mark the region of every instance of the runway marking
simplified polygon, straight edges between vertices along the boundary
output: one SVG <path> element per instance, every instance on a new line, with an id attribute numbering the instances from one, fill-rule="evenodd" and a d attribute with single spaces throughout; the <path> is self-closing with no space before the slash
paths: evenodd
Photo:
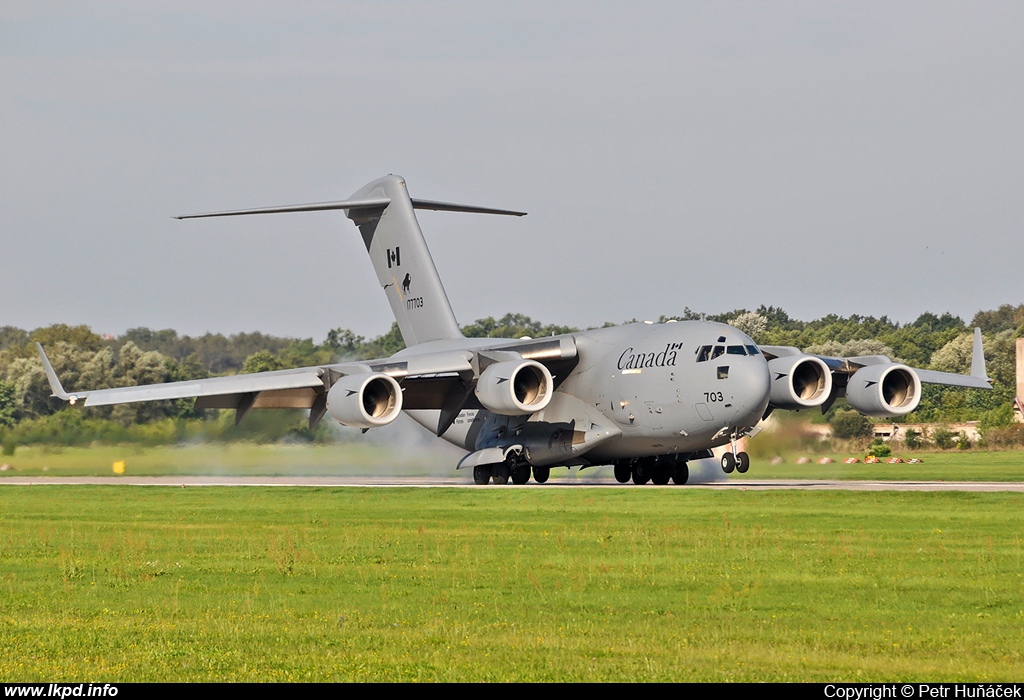
<path id="1" fill-rule="evenodd" d="M 195 487 L 199 486 L 324 487 L 415 488 L 485 488 L 489 489 L 554 488 L 639 488 L 631 484 L 619 484 L 610 479 L 560 479 L 543 484 L 476 486 L 469 478 L 449 477 L 344 476 L 331 477 L 309 476 L 223 477 L 219 476 L 81 477 L 32 477 L 12 476 L 0 478 L 0 485 L 18 486 L 90 485 Z M 722 490 L 808 490 L 1006 492 L 1024 493 L 1024 482 L 878 481 L 856 481 L 779 479 L 775 480 L 736 480 L 662 486 L 644 485 L 645 489 L 683 489 L 688 488 Z"/>

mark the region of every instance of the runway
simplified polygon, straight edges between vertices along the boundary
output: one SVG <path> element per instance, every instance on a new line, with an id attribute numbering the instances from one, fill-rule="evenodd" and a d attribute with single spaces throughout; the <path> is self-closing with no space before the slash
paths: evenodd
<path id="1" fill-rule="evenodd" d="M 791 479 L 763 480 L 733 480 L 666 486 L 619 484 L 610 478 L 596 478 L 554 479 L 545 484 L 476 486 L 468 475 L 464 478 L 456 477 L 365 476 L 155 476 L 29 477 L 13 476 L 0 478 L 0 486 L 44 486 L 77 485 L 192 487 L 314 487 L 427 488 L 546 489 L 579 488 L 664 489 L 758 490 L 923 491 L 985 492 L 1007 492 L 1024 493 L 1024 482 L 880 481 L 807 480 Z"/>

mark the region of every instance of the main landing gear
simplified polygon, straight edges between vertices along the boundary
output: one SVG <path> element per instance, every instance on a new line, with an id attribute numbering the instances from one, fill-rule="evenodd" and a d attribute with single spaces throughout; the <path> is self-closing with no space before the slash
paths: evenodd
<path id="1" fill-rule="evenodd" d="M 474 483 L 478 485 L 485 485 L 490 481 L 492 474 L 492 465 L 478 465 L 474 467 L 473 477 L 474 475 Z"/>
<path id="2" fill-rule="evenodd" d="M 515 455 L 510 454 L 508 459 L 504 463 L 476 465 L 473 471 L 474 483 L 478 485 L 485 485 L 489 482 L 500 485 L 507 484 L 511 478 L 512 484 L 521 485 L 528 483 L 532 474 L 534 481 L 540 484 L 546 483 L 550 476 L 550 467 L 532 467 L 524 461 L 520 461 Z"/>
<path id="3" fill-rule="evenodd" d="M 647 457 L 632 460 L 622 460 L 614 463 L 614 475 L 617 482 L 621 484 L 628 483 L 631 479 L 634 484 L 639 485 L 650 483 L 657 485 L 667 485 L 670 481 L 675 484 L 684 485 L 690 476 L 686 460 L 667 457 Z"/>

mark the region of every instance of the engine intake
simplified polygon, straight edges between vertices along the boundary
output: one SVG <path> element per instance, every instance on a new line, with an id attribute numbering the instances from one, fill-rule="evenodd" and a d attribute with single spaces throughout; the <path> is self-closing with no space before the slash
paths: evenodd
<path id="1" fill-rule="evenodd" d="M 822 405 L 830 396 L 832 389 L 832 375 L 826 364 L 819 358 L 809 355 L 796 355 L 775 358 L 769 361 L 768 365 L 771 377 L 770 402 L 772 406 L 787 410 L 799 410 Z"/>
<path id="2" fill-rule="evenodd" d="M 480 374 L 475 391 L 477 398 L 486 409 L 494 413 L 504 415 L 525 415 L 534 413 L 546 407 L 550 401 L 553 393 L 553 381 L 550 373 L 544 365 L 532 360 L 495 363 L 489 366 Z"/>
<path id="3" fill-rule="evenodd" d="M 859 369 L 849 378 L 846 393 L 849 404 L 857 411 L 867 416 L 883 418 L 906 415 L 916 409 L 921 399 L 921 383 L 919 377 L 911 368 L 901 364 L 890 364 L 872 365 Z"/>
<path id="4" fill-rule="evenodd" d="M 381 373 L 348 375 L 341 378 L 330 388 L 327 397 L 327 409 L 329 414 L 342 425 L 363 428 L 379 427 L 391 423 L 402 410 L 402 391 L 397 381 L 388 375 Z"/>

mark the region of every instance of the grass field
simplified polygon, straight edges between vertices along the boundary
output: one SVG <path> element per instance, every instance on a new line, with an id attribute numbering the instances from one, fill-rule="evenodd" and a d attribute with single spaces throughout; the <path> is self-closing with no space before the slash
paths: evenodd
<path id="1" fill-rule="evenodd" d="M 979 450 L 963 451 L 952 450 L 912 453 L 899 453 L 904 460 L 916 456 L 924 461 L 920 464 L 841 464 L 843 458 L 856 455 L 842 453 L 806 454 L 810 457 L 829 456 L 838 461 L 833 464 L 795 464 L 795 455 L 790 455 L 785 464 L 773 465 L 766 459 L 755 459 L 746 475 L 734 474 L 732 478 L 749 479 L 787 478 L 895 480 L 990 481 L 1024 481 L 1024 451 L 985 451 Z"/>
<path id="2" fill-rule="evenodd" d="M 59 448 L 19 447 L 13 456 L 0 458 L 0 463 L 11 467 L 0 476 L 78 476 L 111 475 L 113 462 L 125 461 L 125 474 L 140 476 L 163 475 L 370 475 L 379 473 L 454 476 L 459 453 L 432 445 L 401 449 L 362 443 L 346 443 L 326 446 L 232 443 L 156 447 L 124 446 L 102 446 L 86 448 Z M 1024 481 L 1024 452 L 1004 451 L 954 451 L 916 453 L 900 456 L 924 458 L 924 463 L 916 465 L 858 464 L 795 464 L 796 453 L 789 455 L 785 464 L 771 465 L 768 459 L 754 459 L 747 475 L 732 474 L 731 479 L 771 479 L 776 478 L 975 481 Z M 556 469 L 551 473 L 554 479 L 578 477 L 613 479 L 610 467 L 583 471 Z M 820 455 L 811 453 L 810 457 L 830 456 L 838 460 L 850 454 Z"/>
<path id="3" fill-rule="evenodd" d="M 1024 675 L 1024 601 L 1021 552 L 1021 494 L 799 492 L 715 492 L 686 489 L 357 489 L 14 486 L 0 489 L 0 570 L 3 576 L 0 612 L 0 681 L 369 680 L 519 681 L 1018 680 Z"/>
<path id="4" fill-rule="evenodd" d="M 19 447 L 14 455 L 0 459 L 11 467 L 0 476 L 61 476 L 112 475 L 113 462 L 124 461 L 126 474 L 141 476 L 166 475 L 334 475 L 388 473 L 411 474 L 454 473 L 458 458 L 426 448 L 414 449 L 391 449 L 378 445 L 355 443 L 328 445 L 266 445 L 239 443 L 146 447 L 133 445 L 59 448 Z"/>

